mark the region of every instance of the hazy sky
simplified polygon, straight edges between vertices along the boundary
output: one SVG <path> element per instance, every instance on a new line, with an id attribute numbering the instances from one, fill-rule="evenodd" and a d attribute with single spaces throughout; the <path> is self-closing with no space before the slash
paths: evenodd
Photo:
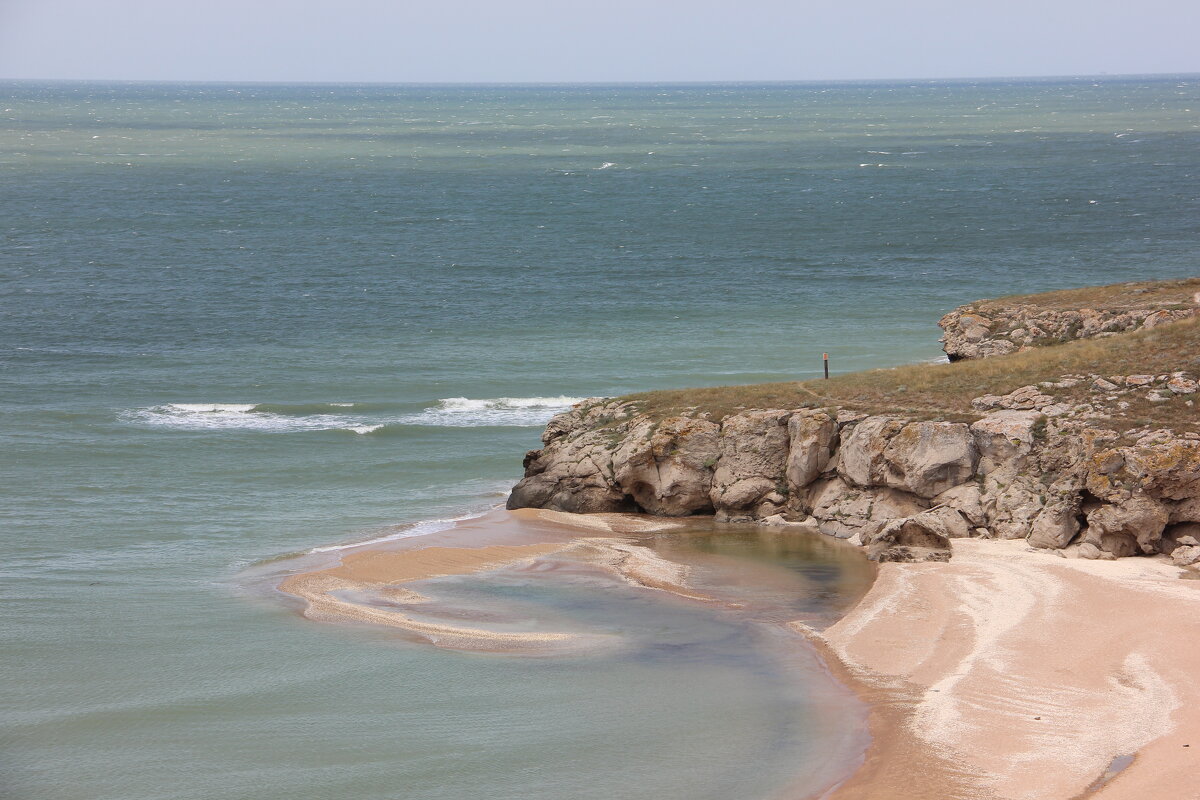
<path id="1" fill-rule="evenodd" d="M 1200 0 L 771 0 L 610 0 L 601 3 L 572 0 L 125 0 L 0 0 L 0 78 L 45 78 L 249 81 L 517 82 L 781 80 L 1200 72 Z"/>

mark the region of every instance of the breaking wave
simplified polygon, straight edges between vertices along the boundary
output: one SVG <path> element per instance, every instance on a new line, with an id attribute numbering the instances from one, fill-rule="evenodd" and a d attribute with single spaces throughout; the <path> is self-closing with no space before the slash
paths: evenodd
<path id="1" fill-rule="evenodd" d="M 418 412 L 398 413 L 396 405 L 346 403 L 264 404 L 242 403 L 171 403 L 123 411 L 118 415 L 124 422 L 183 431 L 220 431 L 241 430 L 265 432 L 288 432 L 340 430 L 365 435 L 415 426 L 454 427 L 536 427 L 544 425 L 555 414 L 568 409 L 583 398 L 559 396 L 555 397 L 511 397 L 484 399 L 446 398 Z"/>
<path id="2" fill-rule="evenodd" d="M 417 414 L 412 415 L 406 420 L 412 423 L 439 426 L 466 427 L 493 426 L 542 426 L 556 414 L 569 409 L 573 405 L 587 398 L 558 396 L 554 397 L 542 397 L 475 399 L 461 397 L 441 399 L 436 407 L 428 408 Z"/>

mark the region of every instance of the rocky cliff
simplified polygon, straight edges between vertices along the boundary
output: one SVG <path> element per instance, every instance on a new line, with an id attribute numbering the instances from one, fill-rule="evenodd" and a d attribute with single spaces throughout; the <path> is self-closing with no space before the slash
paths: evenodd
<path id="1" fill-rule="evenodd" d="M 851 399 L 916 377 L 912 367 L 804 384 L 766 386 L 788 402 L 776 408 L 706 405 L 665 409 L 644 398 L 587 401 L 552 419 L 542 437 L 544 446 L 525 455 L 525 476 L 511 492 L 508 508 L 535 507 L 572 512 L 638 511 L 665 516 L 712 514 L 719 520 L 748 521 L 807 529 L 861 544 L 875 560 L 945 560 L 955 537 L 1025 539 L 1032 546 L 1088 559 L 1167 553 L 1179 565 L 1200 564 L 1200 428 L 1195 412 L 1196 376 L 1188 371 L 1125 375 L 1069 373 L 1004 392 L 962 397 L 955 409 L 872 407 L 836 399 L 838 387 Z M 915 399 L 911 385 L 874 393 L 895 403 L 947 397 L 930 389 L 1002 378 L 1092 359 L 1096 345 L 1080 343 L 1043 352 L 1006 356 L 1002 361 L 922 367 L 937 372 Z M 1147 332 L 1122 335 L 1100 354 L 1110 365 L 1196 363 L 1200 324 L 1193 320 Z M 697 391 L 691 398 L 755 397 L 756 386 Z"/>
<path id="2" fill-rule="evenodd" d="M 1200 434 L 1176 435 L 1167 431 L 1117 433 L 1082 421 L 1049 417 L 1041 411 L 999 409 L 973 422 L 913 421 L 890 415 L 874 416 L 812 408 L 749 410 L 715 421 L 700 415 L 654 419 L 620 400 L 585 403 L 553 419 L 543 435 L 544 447 L 526 454 L 526 476 L 511 492 L 509 508 L 536 507 L 573 512 L 636 511 L 669 516 L 715 514 L 718 519 L 801 526 L 864 545 L 877 560 L 946 559 L 953 537 L 1025 538 L 1035 547 L 1061 549 L 1087 559 L 1168 552 L 1182 565 L 1200 561 Z"/>
<path id="3" fill-rule="evenodd" d="M 1128 284 L 977 302 L 960 307 L 942 317 L 938 324 L 945 331 L 941 341 L 949 360 L 977 359 L 1080 339 L 1102 337 L 1159 325 L 1195 315 L 1200 304 L 1200 280 L 1191 280 Z"/>

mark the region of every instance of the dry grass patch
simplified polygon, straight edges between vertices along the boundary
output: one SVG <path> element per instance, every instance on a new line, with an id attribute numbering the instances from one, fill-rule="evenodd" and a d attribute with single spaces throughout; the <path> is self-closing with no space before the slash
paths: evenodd
<path id="1" fill-rule="evenodd" d="M 1200 319 L 1191 319 L 1149 330 L 1079 341 L 1004 356 L 942 364 L 919 364 L 847 374 L 824 380 L 649 392 L 627 396 L 644 411 L 660 418 L 693 410 L 709 414 L 714 421 L 748 408 L 839 407 L 871 413 L 897 413 L 916 418 L 962 420 L 979 418 L 971 407 L 971 399 L 986 394 L 1004 395 L 1025 385 L 1056 381 L 1069 374 L 1097 374 L 1102 376 L 1157 375 L 1179 371 L 1200 374 Z M 1144 390 L 1123 396 L 1131 407 L 1121 414 L 1129 424 L 1195 426 L 1200 412 L 1186 405 L 1182 396 L 1158 404 L 1147 401 Z M 1064 402 L 1092 402 L 1103 399 L 1086 381 L 1070 389 L 1043 389 Z"/>
<path id="2" fill-rule="evenodd" d="M 1076 310 L 1084 308 L 1119 311 L 1138 308 L 1189 308 L 1196 305 L 1195 296 L 1200 290 L 1200 277 L 1180 280 L 1136 282 L 1093 287 L 1088 287 L 1027 295 L 1015 295 L 974 302 L 969 305 L 980 312 L 1017 305 L 1029 305 L 1047 309 Z"/>

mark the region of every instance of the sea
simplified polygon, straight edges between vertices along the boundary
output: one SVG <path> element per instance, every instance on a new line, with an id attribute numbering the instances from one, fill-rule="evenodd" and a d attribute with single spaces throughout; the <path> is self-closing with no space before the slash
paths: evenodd
<path id="1" fill-rule="evenodd" d="M 245 574 L 285 556 L 434 532 L 501 504 L 547 419 L 579 399 L 645 390 L 817 378 L 826 352 L 834 373 L 940 359 L 938 317 L 980 297 L 1200 273 L 1200 75 L 1050 79 L 767 84 L 440 86 L 0 82 L 0 795 L 17 800 L 328 800 L 600 799 L 768 800 L 833 759 L 852 764 L 853 697 L 838 725 L 813 712 L 833 692 L 817 658 L 787 659 L 743 622 L 703 605 L 661 600 L 629 587 L 543 583 L 509 576 L 458 590 L 500 593 L 629 638 L 617 653 L 555 658 L 462 654 L 400 640 L 387 630 L 309 622 L 285 602 L 246 588 Z M 812 580 L 811 603 L 830 614 L 853 598 L 835 588 L 841 565 L 814 554 L 789 566 Z"/>

